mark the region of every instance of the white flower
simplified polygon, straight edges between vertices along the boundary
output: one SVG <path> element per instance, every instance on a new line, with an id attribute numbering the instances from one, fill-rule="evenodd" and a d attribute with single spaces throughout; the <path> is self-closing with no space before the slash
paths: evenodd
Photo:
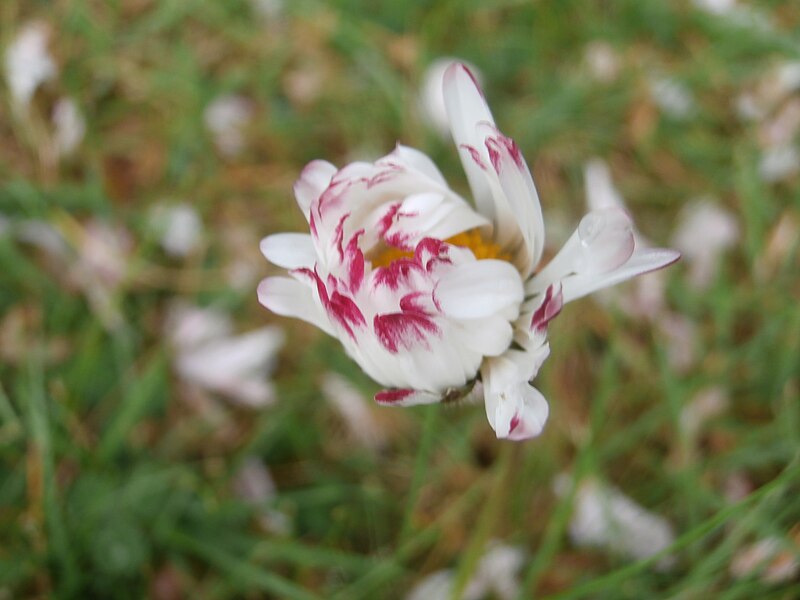
<path id="1" fill-rule="evenodd" d="M 685 207 L 681 221 L 673 237 L 672 243 L 683 253 L 690 265 L 690 282 L 696 289 L 705 289 L 711 284 L 715 276 L 722 253 L 735 245 L 739 239 L 739 227 L 733 215 L 711 200 L 705 198 L 694 201 Z"/>
<path id="2" fill-rule="evenodd" d="M 171 205 L 161 204 L 154 206 L 150 216 L 150 223 L 158 236 L 160 244 L 167 254 L 174 257 L 186 257 L 196 250 L 202 239 L 202 222 L 196 210 L 190 204 L 183 202 Z"/>
<path id="3" fill-rule="evenodd" d="M 178 305 L 172 309 L 167 321 L 167 334 L 176 350 L 175 369 L 188 382 L 201 388 L 221 394 L 233 401 L 251 407 L 262 406 L 271 402 L 274 398 L 273 386 L 266 378 L 274 366 L 278 352 L 284 341 L 283 331 L 275 327 L 265 327 L 241 335 L 232 335 L 233 327 L 229 315 L 214 309 Z"/>
<path id="4" fill-rule="evenodd" d="M 590 212 L 553 260 L 536 273 L 544 245 L 544 226 L 538 197 L 530 172 L 516 144 L 498 130 L 480 89 L 466 66 L 453 63 L 444 76 L 444 94 L 450 125 L 476 204 L 475 209 L 452 190 L 429 158 L 420 152 L 403 146 L 374 163 L 354 162 L 339 170 L 325 161 L 313 161 L 304 170 L 294 188 L 297 201 L 309 223 L 311 234 L 279 233 L 262 240 L 261 251 L 274 264 L 289 269 L 290 277 L 270 277 L 259 285 L 259 301 L 277 314 L 302 318 L 340 339 L 347 352 L 373 379 L 390 388 L 375 395 L 379 403 L 405 406 L 464 396 L 481 375 L 487 417 L 498 437 L 519 440 L 539 435 L 548 416 L 548 405 L 541 393 L 529 384 L 550 352 L 546 337 L 547 323 L 558 314 L 563 303 L 675 261 L 679 255 L 671 250 L 636 247 L 629 216 L 614 207 Z"/>
<path id="5" fill-rule="evenodd" d="M 207 106 L 204 112 L 205 125 L 214 137 L 214 141 L 220 153 L 225 156 L 232 157 L 242 152 L 245 144 L 245 127 L 254 117 L 254 109 L 251 101 L 240 95 L 224 95 L 216 98 Z"/>
<path id="6" fill-rule="evenodd" d="M 631 560 L 646 559 L 662 551 L 673 543 L 675 536 L 671 525 L 666 519 L 647 510 L 615 488 L 593 478 L 580 481 L 575 493 L 573 512 L 569 526 L 569 535 L 575 546 L 603 548 Z M 556 493 L 564 496 L 570 487 L 569 476 L 563 474 L 555 481 Z M 668 568 L 675 559 L 671 557 L 663 557 L 658 564 L 659 568 Z"/>
<path id="7" fill-rule="evenodd" d="M 8 85 L 15 110 L 25 110 L 29 105 L 38 87 L 43 83 L 56 77 L 57 73 L 57 67 L 48 51 L 49 29 L 44 23 L 34 22 L 26 25 L 7 48 L 5 54 L 5 68 Z"/>

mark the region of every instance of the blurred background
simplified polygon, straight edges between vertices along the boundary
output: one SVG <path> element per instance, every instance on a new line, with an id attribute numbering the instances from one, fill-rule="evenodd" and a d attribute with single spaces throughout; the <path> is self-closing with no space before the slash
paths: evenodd
<path id="1" fill-rule="evenodd" d="M 0 448 L 0 598 L 328 598 L 491 599 L 532 598 L 797 598 L 800 555 L 800 277 L 800 3 L 771 0 L 597 1 L 130 0 L 4 0 L 0 5 Z M 550 326 L 552 354 L 536 381 L 552 408 L 543 436 L 521 445 L 497 442 L 480 405 L 379 409 L 370 400 L 376 389 L 334 341 L 303 323 L 277 317 L 257 305 L 258 280 L 276 272 L 258 253 L 262 236 L 306 228 L 291 187 L 306 162 L 319 157 L 338 164 L 384 156 L 398 140 L 432 155 L 454 189 L 469 194 L 455 150 L 442 128 L 437 85 L 447 56 L 473 64 L 501 129 L 519 143 L 538 181 L 551 257 L 586 212 L 586 189 L 620 198 L 635 217 L 642 243 L 678 247 L 685 258 L 669 269 L 569 305 Z"/>

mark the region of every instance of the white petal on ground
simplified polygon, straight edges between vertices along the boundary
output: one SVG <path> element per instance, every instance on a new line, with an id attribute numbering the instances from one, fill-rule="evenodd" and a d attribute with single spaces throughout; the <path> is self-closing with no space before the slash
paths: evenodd
<path id="1" fill-rule="evenodd" d="M 698 8 L 713 14 L 722 15 L 731 13 L 736 8 L 737 2 L 736 0 L 693 0 L 693 4 Z"/>
<path id="2" fill-rule="evenodd" d="M 525 562 L 525 554 L 521 549 L 493 540 L 488 545 L 488 549 L 480 561 L 473 577 L 466 589 L 464 595 L 465 599 L 473 598 L 477 600 L 484 597 L 488 594 L 499 600 L 512 600 L 517 597 L 520 587 L 519 574 Z"/>
<path id="3" fill-rule="evenodd" d="M 603 549 L 630 560 L 639 560 L 649 558 L 670 546 L 676 538 L 672 526 L 666 519 L 646 509 L 614 487 L 592 477 L 579 482 L 575 493 L 573 511 L 569 526 L 570 539 L 577 546 Z M 568 475 L 556 481 L 556 492 L 563 495 L 569 488 Z M 658 568 L 666 569 L 675 561 L 667 555 L 657 563 Z"/>
<path id="4" fill-rule="evenodd" d="M 797 557 L 799 548 L 797 543 L 793 544 L 775 537 L 767 537 L 745 546 L 736 552 L 730 566 L 730 574 L 737 579 L 743 579 L 757 576 L 765 583 L 776 585 L 790 581 L 800 573 L 800 563 Z"/>
<path id="5" fill-rule="evenodd" d="M 740 236 L 738 223 L 732 213 L 726 210 L 710 199 L 701 199 L 688 204 L 685 208 L 673 238 L 672 242 L 682 253 L 691 266 L 689 280 L 696 289 L 705 289 L 712 283 L 715 277 L 722 254 L 738 242 Z"/>
<path id="6" fill-rule="evenodd" d="M 800 98 L 792 98 L 784 103 L 778 111 L 760 124 L 758 134 L 759 142 L 763 148 L 781 147 L 785 147 L 791 144 L 796 137 L 800 128 Z"/>
<path id="7" fill-rule="evenodd" d="M 386 437 L 382 429 L 373 416 L 370 405 L 367 400 L 354 385 L 342 376 L 328 371 L 323 377 L 321 387 L 324 397 L 335 409 L 346 425 L 351 436 L 364 446 L 372 450 L 379 450 L 385 445 Z"/>
<path id="8" fill-rule="evenodd" d="M 587 205 L 590 211 L 599 210 L 609 208 L 616 208 L 625 209 L 625 203 L 620 193 L 614 185 L 608 165 L 600 159 L 595 158 L 588 161 L 584 167 L 584 176 Z"/>
<path id="9" fill-rule="evenodd" d="M 169 309 L 165 323 L 165 333 L 172 344 L 181 350 L 189 350 L 206 342 L 231 335 L 233 328 L 233 323 L 229 313 L 213 308 L 198 308 L 182 302 L 172 305 Z"/>
<path id="10" fill-rule="evenodd" d="M 683 406 L 680 415 L 680 425 L 686 436 L 691 439 L 695 439 L 704 428 L 708 421 L 720 415 L 728 408 L 729 402 L 728 395 L 725 389 L 720 386 L 713 386 L 701 390 L 695 394 L 689 402 Z"/>
<path id="11" fill-rule="evenodd" d="M 238 335 L 231 334 L 229 318 L 212 309 L 187 308 L 178 306 L 167 320 L 167 331 L 171 336 L 176 351 L 175 368 L 186 381 L 207 390 L 221 394 L 233 401 L 251 407 L 263 406 L 274 399 L 273 387 L 267 378 L 277 359 L 277 354 L 284 342 L 284 333 L 276 327 L 266 327 Z"/>
<path id="12" fill-rule="evenodd" d="M 454 576 L 452 570 L 441 570 L 430 574 L 424 578 L 413 587 L 405 597 L 405 600 L 451 600 L 454 581 Z"/>
<path id="13" fill-rule="evenodd" d="M 276 486 L 271 474 L 265 464 L 257 458 L 253 457 L 249 457 L 244 462 L 233 478 L 232 484 L 234 492 L 243 499 L 255 503 L 262 503 L 274 499 L 276 494 Z"/>
<path id="14" fill-rule="evenodd" d="M 603 41 L 595 41 L 588 44 L 584 50 L 584 61 L 591 76 L 596 80 L 603 83 L 609 83 L 613 81 L 618 77 L 620 70 L 620 60 L 618 54 L 611 45 Z"/>
<path id="15" fill-rule="evenodd" d="M 736 107 L 740 117 L 746 120 L 760 121 L 768 115 L 791 94 L 800 89 L 800 61 L 787 61 L 778 64 L 766 72 L 751 89 L 746 90 L 736 99 Z"/>
<path id="16" fill-rule="evenodd" d="M 202 239 L 203 229 L 201 219 L 194 207 L 187 203 L 183 202 L 175 204 L 162 203 L 154 206 L 150 215 L 150 224 L 159 238 L 160 245 L 168 255 L 181 258 L 188 256 L 198 249 Z"/>
<path id="17" fill-rule="evenodd" d="M 280 18 L 283 14 L 284 8 L 284 0 L 250 0 L 250 3 L 256 15 L 268 22 Z"/>
<path id="18" fill-rule="evenodd" d="M 511 600 L 519 594 L 520 584 L 519 575 L 525 559 L 523 551 L 518 548 L 494 540 L 487 543 L 487 549 L 463 591 L 462 600 L 481 600 L 487 597 L 495 598 L 499 600 Z M 451 600 L 454 582 L 453 570 L 447 569 L 434 572 L 423 579 L 405 596 L 405 600 Z"/>
<path id="19" fill-rule="evenodd" d="M 792 145 L 784 145 L 767 148 L 762 154 L 758 167 L 759 176 L 766 182 L 771 183 L 779 182 L 790 178 L 796 175 L 800 170 L 800 153 L 796 147 Z"/>
<path id="20" fill-rule="evenodd" d="M 431 126 L 444 138 L 449 138 L 450 127 L 448 119 L 443 90 L 444 75 L 450 65 L 457 62 L 466 65 L 475 76 L 480 84 L 483 80 L 483 76 L 475 66 L 463 60 L 452 57 L 443 57 L 435 60 L 427 67 L 423 75 L 418 97 L 418 102 L 422 116 L 427 123 Z"/>
<path id="21" fill-rule="evenodd" d="M 679 120 L 685 119 L 691 116 L 696 107 L 694 98 L 690 90 L 682 83 L 674 79 L 667 77 L 654 77 L 649 82 L 649 87 L 651 98 L 654 102 L 665 115 L 674 119 Z"/>
<path id="22" fill-rule="evenodd" d="M 207 128 L 213 136 L 217 148 L 223 155 L 231 157 L 237 155 L 244 149 L 245 135 L 245 129 L 254 117 L 254 110 L 252 102 L 248 99 L 239 95 L 230 94 L 217 97 L 207 106 L 204 112 L 204 120 Z"/>
<path id="23" fill-rule="evenodd" d="M 665 313 L 657 320 L 656 324 L 660 333 L 666 340 L 667 359 L 669 366 L 678 373 L 685 373 L 694 365 L 697 359 L 696 345 L 697 339 L 697 325 L 687 317 L 676 313 Z"/>
<path id="24" fill-rule="evenodd" d="M 248 457 L 234 476 L 232 482 L 233 491 L 241 498 L 256 507 L 260 507 L 258 521 L 262 528 L 266 531 L 280 535 L 288 535 L 290 531 L 290 525 L 288 516 L 276 509 L 266 506 L 276 498 L 276 485 L 266 464 L 256 457 Z"/>
<path id="25" fill-rule="evenodd" d="M 75 101 L 70 98 L 61 98 L 53 108 L 52 118 L 54 129 L 54 140 L 58 154 L 63 157 L 72 154 L 77 148 L 84 137 L 86 129 L 86 122 Z"/>
<path id="26" fill-rule="evenodd" d="M 5 72 L 14 107 L 18 110 L 23 110 L 28 107 L 38 87 L 43 83 L 56 77 L 57 73 L 57 67 L 48 50 L 49 36 L 49 27 L 43 23 L 34 22 L 25 25 L 7 48 L 5 54 Z"/>

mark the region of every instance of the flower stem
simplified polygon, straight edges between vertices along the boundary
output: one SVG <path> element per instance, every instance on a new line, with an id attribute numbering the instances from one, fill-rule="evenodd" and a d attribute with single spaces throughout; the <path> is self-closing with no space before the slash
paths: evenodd
<path id="1" fill-rule="evenodd" d="M 518 446 L 514 443 L 500 442 L 501 446 L 496 466 L 496 473 L 485 504 L 459 565 L 452 590 L 451 600 L 460 600 L 485 550 L 486 543 L 493 531 L 507 499 L 515 453 Z"/>

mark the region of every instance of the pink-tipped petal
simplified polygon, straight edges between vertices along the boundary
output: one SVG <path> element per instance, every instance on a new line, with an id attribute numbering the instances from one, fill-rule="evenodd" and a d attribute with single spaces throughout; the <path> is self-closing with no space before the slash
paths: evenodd
<path id="1" fill-rule="evenodd" d="M 539 261 L 543 252 L 545 235 L 543 219 L 539 197 L 530 171 L 518 146 L 511 138 L 505 136 L 493 126 L 481 123 L 478 128 L 485 139 L 485 145 L 502 193 L 494 192 L 495 215 L 499 226 L 496 236 L 501 245 L 506 245 L 504 238 L 510 241 L 521 235 L 523 244 L 516 253 L 515 260 L 523 276 L 527 277 Z"/>
<path id="2" fill-rule="evenodd" d="M 609 272 L 598 274 L 592 273 L 565 278 L 562 282 L 563 288 L 563 301 L 566 303 L 607 287 L 612 286 L 636 276 L 663 268 L 679 260 L 681 254 L 675 250 L 658 248 L 647 248 L 643 249 L 637 249 L 627 262 L 620 267 Z"/>
<path id="3" fill-rule="evenodd" d="M 392 406 L 405 407 L 426 404 L 438 403 L 441 399 L 441 395 L 425 391 L 410 389 L 387 389 L 376 393 L 374 398 L 377 403 L 386 406 Z"/>
<path id="4" fill-rule="evenodd" d="M 494 125 L 494 120 L 482 93 L 474 77 L 463 64 L 453 63 L 445 73 L 443 87 L 446 107 L 452 135 L 456 145 L 478 209 L 485 216 L 493 220 L 494 212 L 491 187 L 484 171 L 471 153 L 477 149 L 483 162 L 488 164 L 488 156 L 482 157 L 485 152 L 483 140 L 478 134 L 477 125 L 483 121 Z"/>
<path id="5" fill-rule="evenodd" d="M 500 393 L 491 394 L 485 390 L 487 417 L 499 439 L 508 439 L 514 441 L 520 441 L 536 437 L 542 432 L 549 413 L 549 406 L 543 395 L 535 388 L 526 382 L 516 382 L 505 387 Z"/>

